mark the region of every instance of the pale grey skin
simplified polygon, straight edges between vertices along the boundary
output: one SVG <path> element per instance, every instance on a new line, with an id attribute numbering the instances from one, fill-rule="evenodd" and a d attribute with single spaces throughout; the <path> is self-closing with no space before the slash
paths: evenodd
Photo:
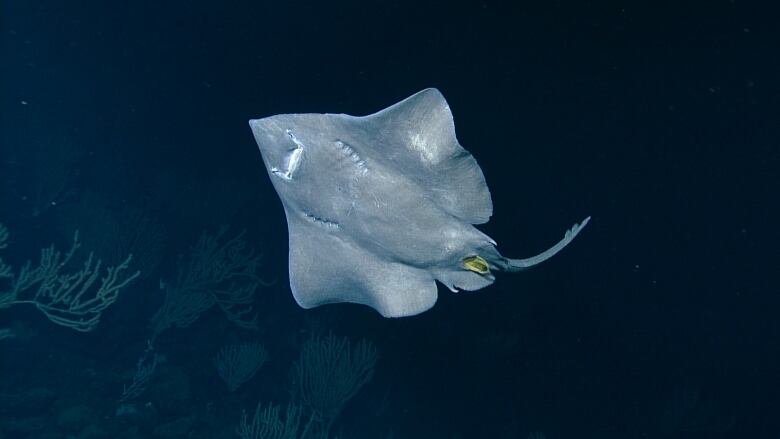
<path id="1" fill-rule="evenodd" d="M 352 302 L 370 306 L 386 317 L 412 316 L 430 309 L 437 300 L 436 279 L 453 291 L 480 289 L 493 283 L 495 278 L 491 272 L 478 273 L 467 268 L 464 259 L 480 255 L 492 270 L 518 271 L 548 259 L 568 244 L 588 222 L 589 217 L 569 230 L 561 241 L 543 253 L 527 259 L 508 259 L 499 254 L 492 239 L 472 225 L 488 222 L 492 212 L 491 197 L 482 172 L 473 156 L 458 144 L 449 105 L 437 89 L 426 89 L 377 113 L 363 117 L 340 114 L 290 114 L 273 116 L 249 122 L 272 182 L 282 202 L 288 220 L 290 285 L 297 303 L 305 309 L 329 303 Z"/>

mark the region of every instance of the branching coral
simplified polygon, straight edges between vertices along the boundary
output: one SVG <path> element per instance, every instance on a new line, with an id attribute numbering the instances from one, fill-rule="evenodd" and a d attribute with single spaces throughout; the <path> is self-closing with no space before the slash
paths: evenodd
<path id="1" fill-rule="evenodd" d="M 12 267 L 0 259 L 0 280 L 4 280 L 4 286 L 0 290 L 0 309 L 20 304 L 31 304 L 40 310 L 51 322 L 83 332 L 91 331 L 98 325 L 102 312 L 118 299 L 119 292 L 139 276 L 139 271 L 128 275 L 126 271 L 133 255 L 128 255 L 118 266 L 106 268 L 104 276 L 99 279 L 103 262 L 90 253 L 80 268 L 76 268 L 75 254 L 80 247 L 77 231 L 70 249 L 64 254 L 52 246 L 41 250 L 40 259 L 36 266 L 30 260 L 15 274 Z M 0 232 L 0 248 L 5 247 L 8 234 L 6 227 L 1 227 Z"/>

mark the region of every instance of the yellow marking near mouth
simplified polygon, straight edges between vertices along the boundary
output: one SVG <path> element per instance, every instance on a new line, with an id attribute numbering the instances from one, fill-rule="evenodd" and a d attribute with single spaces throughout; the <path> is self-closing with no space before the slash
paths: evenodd
<path id="1" fill-rule="evenodd" d="M 490 270 L 488 262 L 480 256 L 474 255 L 475 256 L 470 256 L 463 259 L 463 267 L 466 269 L 474 272 L 481 275 L 489 274 Z"/>

